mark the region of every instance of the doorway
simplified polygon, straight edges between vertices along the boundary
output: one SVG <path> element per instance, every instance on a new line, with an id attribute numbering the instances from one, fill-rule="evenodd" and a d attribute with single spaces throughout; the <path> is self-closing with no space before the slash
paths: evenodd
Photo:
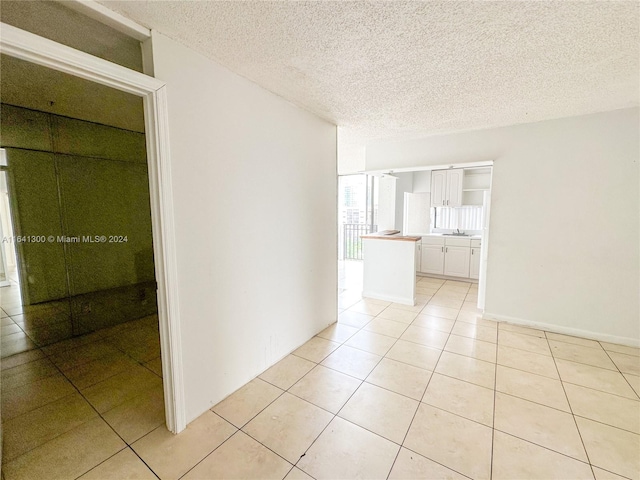
<path id="1" fill-rule="evenodd" d="M 360 174 L 338 176 L 338 286 L 339 300 L 341 304 L 349 298 L 359 298 L 362 291 L 363 271 L 363 256 L 361 236 L 370 233 L 377 231 L 379 178 L 375 176 Z"/>

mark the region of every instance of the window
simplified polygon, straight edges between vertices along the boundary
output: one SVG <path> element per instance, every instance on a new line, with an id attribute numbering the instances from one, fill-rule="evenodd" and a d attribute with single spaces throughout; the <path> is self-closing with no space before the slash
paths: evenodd
<path id="1" fill-rule="evenodd" d="M 467 206 L 458 208 L 436 207 L 432 208 L 432 217 L 434 224 L 431 226 L 436 229 L 449 229 L 453 230 L 458 229 L 462 231 L 471 230 L 483 230 L 483 217 L 484 211 L 482 206 Z"/>

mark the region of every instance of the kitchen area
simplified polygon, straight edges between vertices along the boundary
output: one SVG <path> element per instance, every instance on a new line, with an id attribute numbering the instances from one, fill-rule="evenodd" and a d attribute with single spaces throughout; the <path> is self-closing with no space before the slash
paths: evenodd
<path id="1" fill-rule="evenodd" d="M 482 247 L 487 243 L 492 168 L 490 163 L 459 166 L 455 165 L 403 171 L 378 172 L 377 230 L 362 236 L 363 246 L 363 297 L 415 305 L 416 280 L 426 276 L 442 279 L 455 280 L 479 284 L 478 308 L 484 308 L 484 284 L 487 249 Z"/>

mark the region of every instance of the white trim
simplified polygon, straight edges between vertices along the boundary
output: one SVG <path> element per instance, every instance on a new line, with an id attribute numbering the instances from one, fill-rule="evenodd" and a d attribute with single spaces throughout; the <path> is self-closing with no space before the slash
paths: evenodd
<path id="1" fill-rule="evenodd" d="M 168 119 L 165 84 L 159 80 L 5 24 L 0 22 L 0 52 L 4 54 L 60 71 L 142 97 L 144 102 L 146 140 L 149 174 L 153 240 L 158 299 L 158 306 L 167 429 L 175 433 L 182 431 L 186 426 L 179 307 L 177 286 L 178 282 L 170 162 L 170 152 L 168 138 Z"/>
<path id="2" fill-rule="evenodd" d="M 149 29 L 122 15 L 113 11 L 106 7 L 92 0 L 68 0 L 63 3 L 65 7 L 69 8 L 125 34 L 138 40 L 143 41 L 151 37 L 151 33 Z"/>
<path id="3" fill-rule="evenodd" d="M 640 339 L 628 337 L 623 337 L 563 326 L 533 321 L 502 315 L 493 314 L 485 312 L 481 317 L 484 319 L 531 327 L 536 329 L 548 331 L 548 332 L 562 334 L 618 344 L 636 347 L 640 347 Z"/>

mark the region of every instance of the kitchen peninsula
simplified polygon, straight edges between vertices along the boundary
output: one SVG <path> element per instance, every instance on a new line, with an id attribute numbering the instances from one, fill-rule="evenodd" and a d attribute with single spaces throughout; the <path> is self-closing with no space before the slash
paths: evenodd
<path id="1" fill-rule="evenodd" d="M 408 305 L 415 305 L 416 271 L 416 244 L 421 240 L 421 236 L 402 236 L 395 230 L 387 230 L 362 236 L 363 242 L 364 271 L 363 286 L 363 297 L 388 301 Z"/>

